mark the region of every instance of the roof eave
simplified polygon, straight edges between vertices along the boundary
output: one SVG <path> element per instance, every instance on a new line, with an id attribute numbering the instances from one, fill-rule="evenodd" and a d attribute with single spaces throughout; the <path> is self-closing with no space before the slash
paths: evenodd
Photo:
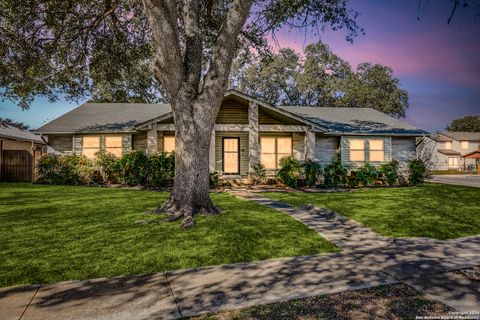
<path id="1" fill-rule="evenodd" d="M 334 131 L 330 131 L 325 133 L 325 135 L 334 135 L 338 136 L 339 135 L 360 136 L 399 136 L 420 137 L 427 136 L 430 134 L 426 132 L 424 133 L 394 133 L 384 132 L 380 133 L 376 132 L 372 133 L 365 132 L 359 133 L 361 132 L 348 132 Z"/>

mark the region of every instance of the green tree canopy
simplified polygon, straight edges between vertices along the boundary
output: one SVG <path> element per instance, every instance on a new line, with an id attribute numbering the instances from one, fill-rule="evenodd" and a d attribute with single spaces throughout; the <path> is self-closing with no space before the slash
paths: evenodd
<path id="1" fill-rule="evenodd" d="M 30 128 L 30 126 L 22 122 L 17 122 L 12 120 L 8 118 L 4 118 L 0 117 L 0 124 L 5 124 L 10 125 L 14 127 L 18 128 L 22 130 L 29 130 Z"/>
<path id="2" fill-rule="evenodd" d="M 480 116 L 476 115 L 469 115 L 464 117 L 456 119 L 452 121 L 447 125 L 446 130 L 454 132 L 480 132 Z"/>
<path id="3" fill-rule="evenodd" d="M 408 93 L 400 87 L 399 80 L 393 75 L 393 71 L 390 67 L 378 64 L 364 63 L 359 64 L 355 70 L 345 61 L 331 51 L 327 45 L 320 42 L 306 46 L 303 58 L 297 53 L 291 49 L 282 49 L 277 53 L 273 53 L 267 57 L 255 57 L 251 62 L 243 64 L 237 62 L 234 66 L 231 77 L 231 86 L 258 98 L 264 99 L 271 104 L 320 106 L 321 107 L 370 107 L 395 117 L 404 117 L 409 106 Z"/>

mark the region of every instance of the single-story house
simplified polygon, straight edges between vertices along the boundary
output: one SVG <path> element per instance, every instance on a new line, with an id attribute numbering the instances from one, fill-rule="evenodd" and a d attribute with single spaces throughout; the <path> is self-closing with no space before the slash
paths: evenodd
<path id="1" fill-rule="evenodd" d="M 475 158 L 475 154 L 480 153 L 480 132 L 454 132 L 442 131 L 425 138 L 418 146 L 418 152 L 427 154 L 432 164 L 432 170 L 442 171 L 443 170 L 475 170 L 478 162 Z"/>
<path id="2" fill-rule="evenodd" d="M 279 160 L 288 155 L 300 160 L 311 159 L 326 163 L 339 156 L 345 164 L 360 166 L 367 162 L 377 165 L 393 160 L 406 161 L 416 157 L 416 138 L 429 133 L 370 108 L 332 108 L 289 106 L 274 106 L 232 89 L 225 94 L 211 138 L 211 144 L 209 153 L 210 170 L 237 177 L 247 175 L 254 164 L 261 163 L 269 170 L 279 169 Z M 175 129 L 170 105 L 166 104 L 94 103 L 86 103 L 37 129 L 36 132 L 47 137 L 49 146 L 54 152 L 80 154 L 92 158 L 96 152 L 103 151 L 110 152 L 119 156 L 131 150 L 141 150 L 148 153 L 165 152 L 173 152 L 175 144 Z"/>
<path id="3" fill-rule="evenodd" d="M 27 130 L 23 130 L 3 122 L 0 122 L 0 181 L 17 182 L 25 182 L 35 180 L 35 166 L 40 158 L 47 153 L 46 144 L 39 135 L 36 135 Z"/>

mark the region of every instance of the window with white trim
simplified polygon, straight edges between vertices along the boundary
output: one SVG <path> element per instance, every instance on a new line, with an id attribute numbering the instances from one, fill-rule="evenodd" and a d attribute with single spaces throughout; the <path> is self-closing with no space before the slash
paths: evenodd
<path id="1" fill-rule="evenodd" d="M 260 162 L 264 165 L 266 169 L 274 170 L 279 169 L 280 165 L 280 160 L 285 157 L 289 157 L 292 156 L 292 137 L 260 137 Z"/>
<path id="2" fill-rule="evenodd" d="M 451 149 L 452 147 L 452 142 L 447 141 L 446 143 L 445 141 L 445 149 Z"/>
<path id="3" fill-rule="evenodd" d="M 83 140 L 82 155 L 90 159 L 96 158 L 95 157 L 96 153 L 100 152 L 100 136 L 83 136 Z"/>
<path id="4" fill-rule="evenodd" d="M 461 148 L 464 149 L 468 149 L 469 147 L 469 141 L 461 141 Z"/>

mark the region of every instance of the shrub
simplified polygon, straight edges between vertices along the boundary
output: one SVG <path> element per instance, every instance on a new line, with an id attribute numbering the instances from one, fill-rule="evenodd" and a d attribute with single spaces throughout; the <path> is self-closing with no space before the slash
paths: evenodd
<path id="1" fill-rule="evenodd" d="M 411 186 L 415 186 L 424 182 L 427 177 L 429 176 L 429 172 L 425 164 L 422 160 L 418 159 L 415 159 L 408 162 L 408 182 Z"/>
<path id="2" fill-rule="evenodd" d="M 396 184 L 399 178 L 399 163 L 397 160 L 393 160 L 389 162 L 384 164 L 380 167 L 380 173 L 382 174 L 386 181 L 389 186 Z"/>
<path id="3" fill-rule="evenodd" d="M 297 183 L 300 176 L 302 167 L 301 162 L 291 157 L 285 157 L 280 160 L 280 169 L 277 174 L 277 176 L 281 182 L 290 187 L 297 187 Z"/>
<path id="4" fill-rule="evenodd" d="M 347 176 L 348 168 L 344 165 L 342 163 L 339 159 L 332 159 L 332 161 L 324 167 L 323 173 L 324 177 L 324 182 L 327 187 L 337 187 L 343 185 L 347 183 Z"/>
<path id="5" fill-rule="evenodd" d="M 106 183 L 118 183 L 119 159 L 115 157 L 112 153 L 105 153 L 101 152 L 97 154 L 96 164 L 99 170 L 103 180 Z"/>
<path id="6" fill-rule="evenodd" d="M 220 173 L 217 171 L 216 171 L 212 173 L 209 173 L 209 184 L 210 188 L 215 188 L 219 186 L 220 177 Z"/>
<path id="7" fill-rule="evenodd" d="M 174 178 L 175 170 L 175 156 L 172 154 L 162 153 L 158 153 L 160 154 L 155 154 L 148 157 L 148 169 L 146 182 L 148 186 L 157 188 L 166 186 L 171 185 Z"/>
<path id="8" fill-rule="evenodd" d="M 254 182 L 255 183 L 265 183 L 267 179 L 266 178 L 266 170 L 264 165 L 260 163 L 257 163 L 251 167 L 251 171 L 250 175 Z"/>
<path id="9" fill-rule="evenodd" d="M 147 180 L 147 176 L 149 172 L 149 161 L 148 156 L 144 153 L 140 151 L 133 151 L 124 155 L 119 159 L 118 168 L 119 179 L 123 184 L 130 185 L 144 185 Z"/>
<path id="10" fill-rule="evenodd" d="M 356 182 L 360 182 L 364 186 L 369 186 L 373 184 L 374 180 L 378 177 L 379 173 L 379 172 L 375 167 L 368 163 L 365 163 L 365 165 L 357 170 L 356 173 L 356 179 L 355 177 Z"/>
<path id="11" fill-rule="evenodd" d="M 60 156 L 53 154 L 49 154 L 40 158 L 36 167 L 38 176 L 38 181 L 43 183 L 50 184 L 61 184 L 63 181 L 63 176 L 60 172 Z"/>
<path id="12" fill-rule="evenodd" d="M 91 161 L 82 156 L 72 155 L 58 155 L 50 154 L 42 157 L 39 161 L 37 167 L 37 171 L 39 178 L 39 182 L 49 184 L 62 184 L 69 185 L 88 184 L 98 181 L 97 176 L 98 172 Z"/>
<path id="13" fill-rule="evenodd" d="M 307 186 L 316 186 L 318 183 L 320 177 L 322 176 L 323 172 L 321 164 L 318 162 L 310 160 L 306 160 L 303 165 L 304 169 L 305 177 L 305 182 Z"/>

